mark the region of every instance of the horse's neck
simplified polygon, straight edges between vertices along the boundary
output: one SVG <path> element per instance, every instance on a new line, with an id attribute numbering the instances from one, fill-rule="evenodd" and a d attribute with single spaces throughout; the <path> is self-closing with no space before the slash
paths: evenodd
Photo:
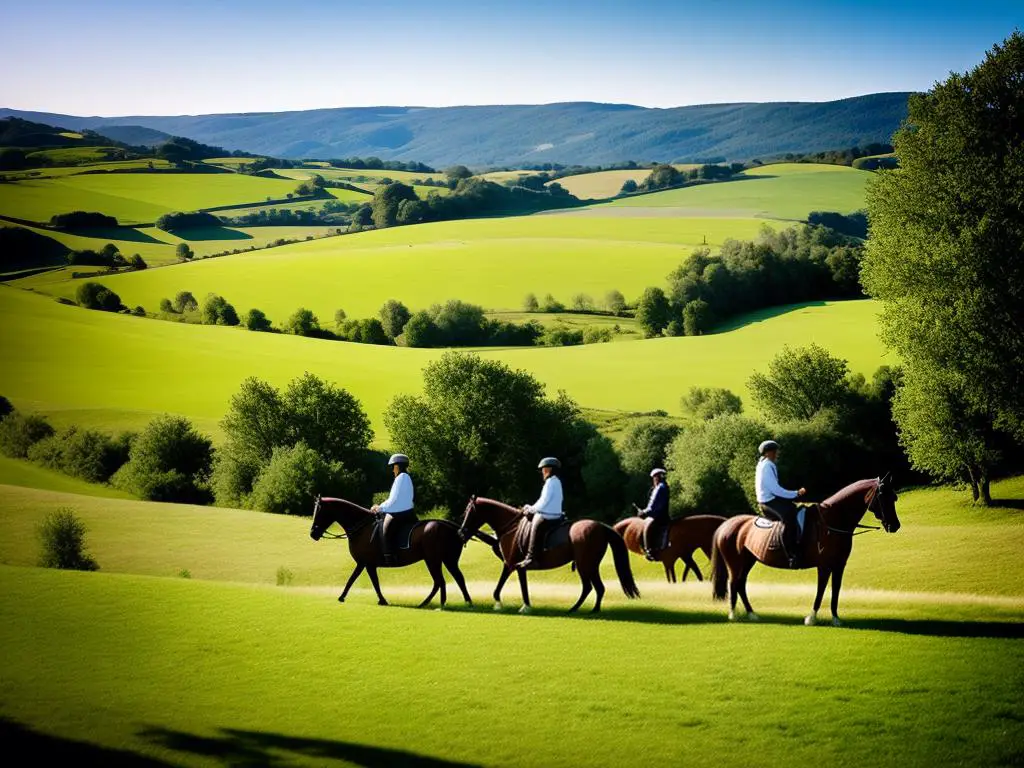
<path id="1" fill-rule="evenodd" d="M 854 494 L 847 498 L 822 510 L 824 519 L 828 525 L 852 529 L 862 520 L 868 509 L 869 503 L 862 494 Z"/>
<path id="2" fill-rule="evenodd" d="M 365 523 L 372 517 L 372 513 L 358 505 L 342 499 L 339 499 L 333 502 L 335 520 L 348 532 L 350 528 L 357 528 Z"/>
<path id="3" fill-rule="evenodd" d="M 506 534 L 512 526 L 513 521 L 521 516 L 519 511 L 511 507 L 498 502 L 489 502 L 482 505 L 487 509 L 491 510 L 485 517 L 485 522 L 487 522 L 496 533 Z"/>

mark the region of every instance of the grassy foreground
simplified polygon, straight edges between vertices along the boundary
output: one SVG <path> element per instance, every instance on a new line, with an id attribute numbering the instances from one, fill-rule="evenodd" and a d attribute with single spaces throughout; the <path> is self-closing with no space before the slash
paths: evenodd
<path id="1" fill-rule="evenodd" d="M 377 607 L 364 587 L 339 607 L 335 588 L 299 584 L 338 584 L 347 571 L 337 542 L 309 542 L 307 520 L 236 511 L 99 499 L 0 486 L 0 562 L 22 562 L 31 555 L 31 527 L 54 505 L 72 505 L 87 523 L 90 548 L 104 570 L 88 575 L 0 565 L 0 729 L 9 748 L 26 744 L 38 758 L 61 748 L 109 765 L 145 755 L 153 764 L 408 765 L 629 765 L 640 758 L 660 764 L 773 765 L 1016 765 L 1024 755 L 1024 571 L 1017 550 L 1024 521 L 1017 510 L 976 511 L 949 490 L 913 491 L 900 497 L 901 533 L 858 538 L 844 595 L 846 629 L 801 626 L 811 590 L 808 574 L 772 579 L 755 571 L 751 592 L 765 620 L 760 624 L 728 624 L 703 585 L 661 585 L 648 565 L 634 559 L 645 598 L 629 606 L 613 584 L 602 618 L 563 615 L 577 588 L 567 569 L 534 580 L 540 609 L 532 617 L 493 613 L 483 596 L 497 565 L 480 545 L 467 548 L 464 565 L 481 607 L 440 612 Z M 384 590 L 399 606 L 409 606 L 425 592 L 420 568 L 385 573 Z M 294 587 L 268 586 L 273 567 L 295 564 Z M 999 483 L 997 497 L 1024 497 L 1024 480 Z M 188 563 L 193 579 L 172 577 Z"/>
<path id="2" fill-rule="evenodd" d="M 0 339 L 0 391 L 20 409 L 44 411 L 57 422 L 99 426 L 107 429 L 138 428 L 160 413 L 178 413 L 194 419 L 201 429 L 213 435 L 242 379 L 255 375 L 282 386 L 306 370 L 338 383 L 360 399 L 379 432 L 382 413 L 395 394 L 420 390 L 422 367 L 443 351 L 362 345 L 249 332 L 236 328 L 196 326 L 84 310 L 9 287 L 0 287 L 0 324 L 6 331 Z M 807 305 L 772 317 L 770 312 L 748 317 L 748 325 L 725 334 L 563 348 L 530 348 L 487 350 L 481 353 L 528 371 L 546 383 L 551 394 L 563 388 L 583 406 L 607 410 L 677 412 L 680 397 L 691 385 L 723 386 L 745 395 L 745 382 L 752 372 L 763 368 L 783 346 L 816 342 L 849 361 L 852 370 L 870 374 L 886 359 L 875 331 L 875 306 L 867 301 Z"/>

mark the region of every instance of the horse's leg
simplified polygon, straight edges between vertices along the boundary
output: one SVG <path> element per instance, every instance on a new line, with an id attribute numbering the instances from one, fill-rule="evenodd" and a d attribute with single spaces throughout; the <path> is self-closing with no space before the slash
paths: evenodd
<path id="1" fill-rule="evenodd" d="M 839 618 L 838 611 L 839 596 L 841 588 L 845 566 L 845 562 L 835 567 L 832 576 L 832 587 L 831 604 L 832 620 L 833 626 L 841 626 L 841 622 Z"/>
<path id="2" fill-rule="evenodd" d="M 699 582 L 703 582 L 703 576 L 698 566 L 693 559 L 692 553 L 685 556 L 684 561 L 686 564 L 686 571 L 687 573 L 691 571 L 695 574 Z"/>
<path id="3" fill-rule="evenodd" d="M 675 564 L 675 558 L 663 560 L 663 564 L 666 577 L 668 583 L 676 583 Z M 685 573 L 684 575 L 684 581 L 685 579 Z"/>
<path id="4" fill-rule="evenodd" d="M 444 588 L 444 580 L 440 562 L 433 560 L 427 560 L 426 564 L 433 581 L 432 589 L 426 598 L 418 607 L 422 608 L 428 605 L 439 590 L 441 591 L 441 605 L 443 609 L 446 599 Z"/>
<path id="5" fill-rule="evenodd" d="M 445 565 L 455 581 L 461 592 L 467 605 L 472 605 L 472 601 L 467 588 L 464 576 L 459 566 L 458 557 L 449 559 Z"/>
<path id="6" fill-rule="evenodd" d="M 601 578 L 599 568 L 596 568 L 591 580 L 596 594 L 596 600 L 594 608 L 592 610 L 593 614 L 599 612 L 601 608 L 601 604 L 605 593 L 605 587 Z"/>
<path id="7" fill-rule="evenodd" d="M 518 576 L 523 600 L 523 604 L 519 612 L 523 614 L 527 614 L 531 612 L 532 608 L 530 603 L 527 574 L 525 569 L 517 569 Z"/>
<path id="8" fill-rule="evenodd" d="M 737 588 L 740 597 L 747 612 L 749 621 L 757 621 L 759 618 L 751 606 L 746 591 L 747 576 L 757 562 L 753 555 L 745 550 L 740 554 L 744 559 L 741 565 L 740 575 L 738 581 Z"/>
<path id="9" fill-rule="evenodd" d="M 569 613 L 574 613 L 579 609 L 592 590 L 591 578 L 589 574 L 585 574 L 584 570 L 578 567 L 577 568 L 577 572 L 581 582 L 582 588 L 580 597 L 574 605 L 569 609 Z"/>
<path id="10" fill-rule="evenodd" d="M 503 607 L 501 601 L 501 593 L 504 586 L 512 571 L 503 561 L 502 570 L 493 593 L 493 597 L 495 601 L 494 608 L 495 611 L 501 611 Z"/>
<path id="11" fill-rule="evenodd" d="M 338 598 L 338 602 L 344 603 L 348 593 L 356 580 L 361 574 L 365 568 L 364 564 L 358 563 L 348 580 L 341 594 Z"/>
<path id="12" fill-rule="evenodd" d="M 389 605 L 381 592 L 376 566 L 367 566 L 366 569 L 374 589 L 378 598 L 378 604 L 384 606 Z"/>
<path id="13" fill-rule="evenodd" d="M 812 612 L 804 620 L 805 625 L 811 626 L 817 623 L 817 614 L 820 608 L 826 586 L 831 575 L 831 571 L 823 565 L 819 565 L 817 571 L 817 590 Z"/>

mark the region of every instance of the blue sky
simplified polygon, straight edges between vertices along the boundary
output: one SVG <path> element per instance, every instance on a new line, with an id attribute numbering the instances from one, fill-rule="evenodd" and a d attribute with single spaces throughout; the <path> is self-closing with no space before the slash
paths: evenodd
<path id="1" fill-rule="evenodd" d="M 735 101 L 827 100 L 880 91 L 923 90 L 952 71 L 965 71 L 980 62 L 986 50 L 1024 24 L 1024 2 L 745 2 L 521 0 L 517 2 L 373 0 L 249 0 L 154 2 L 36 0 L 0 6 L 0 106 L 86 115 L 177 114 L 304 109 L 341 106 L 541 103 L 587 100 L 659 107 Z"/>

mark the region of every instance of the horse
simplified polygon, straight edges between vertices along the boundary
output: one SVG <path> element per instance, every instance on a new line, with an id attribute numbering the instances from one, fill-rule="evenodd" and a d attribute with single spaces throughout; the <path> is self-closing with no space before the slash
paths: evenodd
<path id="1" fill-rule="evenodd" d="M 550 549 L 541 549 L 530 569 L 547 570 L 571 563 L 579 575 L 582 585 L 581 596 L 568 612 L 575 613 L 593 590 L 597 594 L 593 612 L 599 612 L 605 590 L 599 571 L 601 562 L 608 548 L 612 550 L 614 564 L 621 587 L 628 598 L 637 598 L 640 594 L 631 570 L 628 552 L 622 538 L 609 526 L 596 520 L 580 520 L 568 524 L 568 539 Z M 466 508 L 459 534 L 464 541 L 477 534 L 479 528 L 486 523 L 497 533 L 497 541 L 493 549 L 502 560 L 503 568 L 493 594 L 495 601 L 495 610 L 502 610 L 501 591 L 512 571 L 517 570 L 523 599 L 522 613 L 529 613 L 531 609 L 526 569 L 518 569 L 515 565 L 523 554 L 518 543 L 519 527 L 526 513 L 504 503 L 481 497 L 472 496 Z"/>
<path id="2" fill-rule="evenodd" d="M 442 609 L 446 604 L 447 596 L 442 566 L 446 567 L 454 579 L 468 605 L 473 605 L 459 563 L 464 543 L 455 524 L 441 520 L 419 521 L 409 535 L 408 549 L 395 549 L 395 566 L 385 566 L 380 548 L 374 534 L 376 514 L 356 504 L 342 499 L 316 496 L 310 535 L 315 542 L 321 538 L 329 526 L 337 522 L 344 530 L 349 542 L 349 550 L 356 566 L 337 601 L 344 603 L 354 582 L 365 569 L 369 576 L 380 605 L 389 605 L 381 592 L 377 571 L 377 567 L 404 567 L 423 560 L 433 580 L 433 586 L 429 594 L 419 607 L 426 607 L 439 591 Z"/>
<path id="3" fill-rule="evenodd" d="M 852 540 L 857 528 L 874 528 L 859 524 L 866 511 L 871 511 L 887 533 L 896 533 L 901 526 L 895 507 L 897 497 L 888 475 L 884 478 L 867 479 L 852 483 L 819 504 L 807 506 L 800 568 L 817 567 L 817 591 L 812 612 L 804 619 L 807 626 L 815 625 L 827 582 L 832 579 L 831 612 L 833 626 L 842 626 L 838 614 L 838 605 L 844 570 L 852 549 Z M 746 578 L 757 561 L 776 568 L 788 568 L 788 557 L 782 548 L 765 548 L 766 537 L 778 531 L 755 526 L 758 516 L 742 515 L 729 519 L 719 527 L 714 537 L 712 552 L 712 567 L 713 599 L 725 600 L 727 578 L 730 592 L 729 620 L 734 620 L 737 596 L 741 598 L 750 620 L 757 620 L 746 593 Z"/>
<path id="4" fill-rule="evenodd" d="M 699 548 L 710 559 L 713 536 L 716 530 L 727 518 L 711 515 L 693 515 L 672 520 L 669 524 L 668 537 L 668 545 L 655 553 L 655 558 L 662 563 L 668 583 L 677 583 L 675 562 L 680 559 L 686 564 L 681 581 L 685 582 L 687 576 L 692 569 L 699 581 L 703 581 L 703 574 L 692 558 L 693 553 Z M 615 523 L 614 530 L 621 535 L 628 549 L 637 555 L 645 555 L 643 544 L 643 530 L 645 522 L 642 518 L 633 516 Z"/>

